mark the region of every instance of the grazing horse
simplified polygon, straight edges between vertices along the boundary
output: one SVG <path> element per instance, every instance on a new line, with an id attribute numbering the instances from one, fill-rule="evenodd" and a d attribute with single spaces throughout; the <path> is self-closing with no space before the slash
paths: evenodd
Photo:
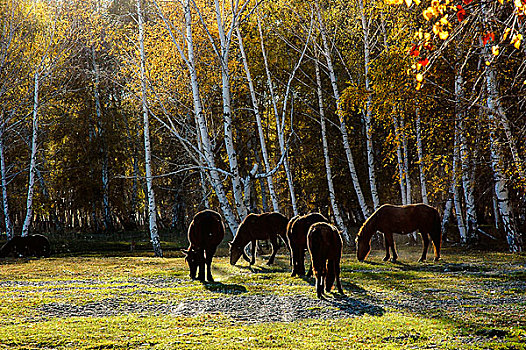
<path id="1" fill-rule="evenodd" d="M 186 255 L 186 260 L 189 266 L 191 279 L 196 279 L 197 272 L 197 279 L 201 281 L 205 281 L 205 265 L 206 263 L 206 272 L 208 282 L 214 282 L 212 275 L 211 270 L 212 259 L 216 251 L 217 247 L 223 239 L 225 234 L 222 219 L 219 213 L 208 209 L 197 213 L 190 224 L 188 231 L 188 239 L 190 243 L 188 250 L 182 250 Z"/>
<path id="2" fill-rule="evenodd" d="M 293 218 L 289 223 L 287 231 L 287 237 L 291 251 L 292 267 L 291 277 L 298 275 L 301 276 L 305 275 L 305 268 L 304 263 L 305 257 L 305 253 L 307 249 L 307 234 L 312 224 L 319 222 L 328 222 L 328 220 L 322 215 L 318 213 L 311 213 L 309 214 Z"/>
<path id="3" fill-rule="evenodd" d="M 242 255 L 252 266 L 255 262 L 256 241 L 269 239 L 272 247 L 272 253 L 266 265 L 270 265 L 274 262 L 275 256 L 279 248 L 278 236 L 282 238 L 288 250 L 289 248 L 286 238 L 286 230 L 288 219 L 282 214 L 275 212 L 268 212 L 270 213 L 254 214 L 252 213 L 246 216 L 242 223 L 238 227 L 236 234 L 232 242 L 230 242 L 230 263 L 234 266 Z M 251 250 L 252 254 L 252 259 L 248 258 L 244 251 L 245 246 L 252 242 Z"/>
<path id="4" fill-rule="evenodd" d="M 39 234 L 32 234 L 34 235 L 23 236 L 15 236 L 0 248 L 0 257 L 14 256 L 15 257 L 49 257 L 51 254 L 50 244 L 48 239 L 44 236 Z"/>
<path id="5" fill-rule="evenodd" d="M 395 249 L 393 233 L 402 234 L 408 234 L 417 230 L 421 233 L 423 244 L 423 252 L 419 262 L 425 261 L 429 244 L 429 237 L 433 241 L 435 258 L 433 259 L 437 262 L 440 258 L 441 238 L 442 240 L 440 215 L 436 209 L 426 204 L 414 204 L 402 206 L 386 204 L 379 208 L 367 219 L 358 232 L 356 240 L 357 246 L 357 259 L 361 261 L 365 260 L 371 249 L 370 242 L 372 235 L 377 231 L 381 231 L 384 235 L 386 254 L 383 260 L 387 261 L 390 257 L 389 249 L 390 247 L 393 255 L 391 260 L 395 263 L 398 256 Z"/>
<path id="6" fill-rule="evenodd" d="M 340 233 L 333 225 L 327 223 L 319 222 L 310 226 L 307 237 L 307 244 L 311 257 L 312 265 L 316 281 L 316 290 L 318 298 L 323 299 L 324 288 L 327 293 L 332 289 L 335 279 L 339 294 L 344 294 L 341 284 L 340 277 L 340 264 L 342 253 L 343 242 Z"/>

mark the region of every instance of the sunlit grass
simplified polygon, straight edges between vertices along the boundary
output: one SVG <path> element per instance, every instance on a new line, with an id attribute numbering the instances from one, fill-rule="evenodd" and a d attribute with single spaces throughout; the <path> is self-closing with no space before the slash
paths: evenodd
<path id="1" fill-rule="evenodd" d="M 183 317 L 165 314 L 133 313 L 99 317 L 46 317 L 42 307 L 50 304 L 89 306 L 101 301 L 114 300 L 118 303 L 164 305 L 236 295 L 315 296 L 312 278 L 290 278 L 289 259 L 287 255 L 278 255 L 275 266 L 267 267 L 265 258 L 258 258 L 256 265 L 251 267 L 244 260 L 232 267 L 225 255 L 214 258 L 213 271 L 216 284 L 204 284 L 189 279 L 187 265 L 182 257 L 156 258 L 148 256 L 121 256 L 57 257 L 48 259 L 6 260 L 0 262 L 0 349 L 69 348 L 90 349 L 118 348 L 191 349 L 249 349 L 254 348 L 327 349 L 336 348 L 383 349 L 435 348 L 446 349 L 523 349 L 526 341 L 526 302 L 524 289 L 526 257 L 504 253 L 446 250 L 440 262 L 416 263 L 421 252 L 419 247 L 400 247 L 399 263 L 382 262 L 383 252 L 375 249 L 365 263 L 357 262 L 353 254 L 345 254 L 342 264 L 342 282 L 347 295 L 368 305 L 378 303 L 385 305 L 381 314 L 331 320 L 310 320 L 253 324 L 236 321 L 225 315 L 202 315 L 194 317 Z M 396 305 L 410 297 L 423 302 L 443 301 L 445 306 L 435 309 L 417 309 Z M 504 310 L 497 305 L 473 302 L 482 297 L 491 302 L 497 292 L 513 301 Z"/>

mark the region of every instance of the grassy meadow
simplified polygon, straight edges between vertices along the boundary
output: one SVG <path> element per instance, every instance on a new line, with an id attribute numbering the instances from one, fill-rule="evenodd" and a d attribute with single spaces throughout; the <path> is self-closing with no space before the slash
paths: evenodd
<path id="1" fill-rule="evenodd" d="M 216 283 L 202 283 L 190 280 L 184 258 L 176 252 L 167 252 L 166 258 L 152 258 L 148 252 L 122 253 L 85 256 L 57 256 L 47 259 L 7 259 L 0 261 L 0 349 L 317 349 L 526 349 L 526 256 L 492 252 L 472 251 L 464 252 L 457 248 L 445 248 L 441 263 L 417 263 L 421 248 L 400 246 L 398 263 L 382 262 L 383 251 L 374 250 L 365 263 L 359 263 L 351 253 L 345 255 L 342 265 L 342 281 L 346 296 L 330 293 L 325 301 L 316 301 L 312 278 L 290 278 L 287 255 L 279 255 L 275 266 L 267 267 L 263 255 L 251 269 L 243 260 L 233 267 L 229 264 L 226 250 L 222 249 L 212 265 Z M 246 306 L 258 312 L 257 319 L 236 317 Z M 274 321 L 283 317 L 290 312 L 291 318 L 286 321 Z M 273 303 L 286 303 L 275 311 Z M 317 317 L 295 317 L 307 313 Z M 328 312 L 339 317 L 324 317 Z"/>

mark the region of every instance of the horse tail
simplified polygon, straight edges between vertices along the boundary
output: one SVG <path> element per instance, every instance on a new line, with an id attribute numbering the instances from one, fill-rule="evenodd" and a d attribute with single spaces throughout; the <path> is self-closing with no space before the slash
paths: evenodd
<path id="1" fill-rule="evenodd" d="M 433 221 L 429 235 L 433 243 L 435 257 L 438 258 L 440 257 L 440 253 L 442 240 L 441 218 L 439 213 L 438 210 L 434 209 L 433 214 Z"/>

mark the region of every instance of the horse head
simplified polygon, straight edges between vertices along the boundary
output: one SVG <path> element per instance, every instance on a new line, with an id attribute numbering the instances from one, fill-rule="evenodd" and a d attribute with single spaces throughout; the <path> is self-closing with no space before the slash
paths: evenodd
<path id="1" fill-rule="evenodd" d="M 356 242 L 357 256 L 358 261 L 363 262 L 367 257 L 371 249 L 370 243 L 370 239 L 365 239 L 362 235 L 358 235 L 356 238 Z"/>
<path id="2" fill-rule="evenodd" d="M 234 244 L 233 240 L 232 242 L 229 242 L 230 262 L 231 265 L 235 265 L 236 263 L 239 259 L 242 256 L 244 247 Z"/>

